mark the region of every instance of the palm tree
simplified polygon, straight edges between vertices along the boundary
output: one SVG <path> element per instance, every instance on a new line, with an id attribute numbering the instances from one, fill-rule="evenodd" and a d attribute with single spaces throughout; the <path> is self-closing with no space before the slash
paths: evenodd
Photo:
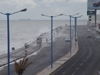
<path id="1" fill-rule="evenodd" d="M 15 68 L 18 75 L 22 75 L 25 70 L 32 62 L 29 62 L 28 64 L 28 58 L 24 57 L 22 61 L 21 59 L 19 63 L 18 64 L 15 60 Z"/>

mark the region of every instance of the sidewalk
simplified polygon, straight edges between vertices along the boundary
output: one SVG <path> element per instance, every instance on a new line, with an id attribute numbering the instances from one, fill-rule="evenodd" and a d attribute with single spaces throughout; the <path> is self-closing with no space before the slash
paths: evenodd
<path id="1" fill-rule="evenodd" d="M 50 75 L 57 69 L 61 67 L 59 66 L 61 66 L 68 60 L 76 54 L 78 50 L 78 40 L 76 43 L 76 48 L 75 45 L 75 36 L 73 36 L 72 43 L 71 56 L 69 52 L 67 55 L 66 55 L 60 58 L 60 59 L 53 63 L 53 68 L 51 68 L 51 65 L 47 67 L 43 70 L 37 74 L 35 75 Z"/>

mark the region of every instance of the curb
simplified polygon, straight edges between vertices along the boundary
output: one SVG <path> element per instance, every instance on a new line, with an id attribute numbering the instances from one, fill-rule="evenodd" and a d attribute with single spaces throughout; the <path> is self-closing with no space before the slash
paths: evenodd
<path id="1" fill-rule="evenodd" d="M 74 56 L 77 52 L 75 54 L 71 56 L 68 60 L 61 65 L 55 70 L 48 75 L 51 75 L 57 70 L 60 68 L 62 67 L 60 66 L 62 66 L 69 60 Z M 78 50 L 78 49 L 77 48 L 77 50 Z M 66 56 L 66 55 L 65 54 L 65 56 Z"/>

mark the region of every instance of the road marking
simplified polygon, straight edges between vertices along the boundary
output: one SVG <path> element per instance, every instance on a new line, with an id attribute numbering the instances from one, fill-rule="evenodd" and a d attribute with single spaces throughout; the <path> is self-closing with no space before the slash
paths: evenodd
<path id="1" fill-rule="evenodd" d="M 74 72 L 72 75 L 74 75 L 76 73 Z"/>
<path id="2" fill-rule="evenodd" d="M 78 68 L 75 70 L 79 70 L 79 66 Z"/>
<path id="3" fill-rule="evenodd" d="M 79 65 L 82 66 L 84 64 L 82 63 Z"/>
<path id="4" fill-rule="evenodd" d="M 64 74 L 65 74 L 65 72 L 61 73 Z"/>
<path id="5" fill-rule="evenodd" d="M 87 60 L 85 59 L 83 62 L 85 62 Z"/>
<path id="6" fill-rule="evenodd" d="M 86 59 L 88 59 L 90 57 L 88 56 Z"/>

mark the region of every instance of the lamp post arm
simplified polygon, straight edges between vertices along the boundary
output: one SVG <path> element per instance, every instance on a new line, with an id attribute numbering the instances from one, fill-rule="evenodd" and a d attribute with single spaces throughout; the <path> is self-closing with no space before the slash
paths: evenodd
<path id="1" fill-rule="evenodd" d="M 79 13 L 75 13 L 77 14 L 73 14 L 72 16 L 79 15 Z"/>
<path id="2" fill-rule="evenodd" d="M 61 14 L 53 16 L 54 17 L 62 16 L 64 14 Z"/>
<path id="3" fill-rule="evenodd" d="M 42 14 L 40 15 L 42 16 L 51 17 L 51 16 L 46 15 Z"/>
<path id="4" fill-rule="evenodd" d="M 0 12 L 0 14 L 6 15 L 10 15 L 15 14 L 17 13 L 26 11 L 28 9 L 23 9 L 21 10 L 16 12 L 10 13 L 4 13 Z"/>
<path id="5" fill-rule="evenodd" d="M 18 12 L 10 13 L 10 15 L 15 14 L 21 11 L 16 11 Z"/>
<path id="6" fill-rule="evenodd" d="M 21 11 L 16 11 L 18 12 L 10 13 L 4 13 L 0 12 L 0 14 L 6 15 L 9 14 L 10 15 L 15 14 Z"/>
<path id="7" fill-rule="evenodd" d="M 26 11 L 28 9 L 22 9 L 22 10 L 11 13 L 10 14 L 10 15 L 15 14 L 17 13 Z"/>
<path id="8" fill-rule="evenodd" d="M 69 16 L 70 17 L 72 15 L 68 15 L 62 14 L 65 16 Z"/>
<path id="9" fill-rule="evenodd" d="M 77 13 L 72 15 L 68 15 L 62 14 L 62 15 L 66 16 L 70 16 L 68 17 L 78 15 L 80 13 Z"/>
<path id="10" fill-rule="evenodd" d="M 81 15 L 76 18 L 80 18 L 84 15 Z"/>
<path id="11" fill-rule="evenodd" d="M 75 17 L 72 16 L 72 18 L 80 18 L 84 15 L 79 15 L 81 16 Z"/>
<path id="12" fill-rule="evenodd" d="M 62 16 L 64 14 L 61 14 L 57 15 L 53 16 L 53 17 Z M 51 16 L 46 15 L 42 14 L 40 15 L 42 16 L 51 17 Z"/>
<path id="13" fill-rule="evenodd" d="M 0 12 L 0 14 L 7 15 L 4 13 Z"/>

